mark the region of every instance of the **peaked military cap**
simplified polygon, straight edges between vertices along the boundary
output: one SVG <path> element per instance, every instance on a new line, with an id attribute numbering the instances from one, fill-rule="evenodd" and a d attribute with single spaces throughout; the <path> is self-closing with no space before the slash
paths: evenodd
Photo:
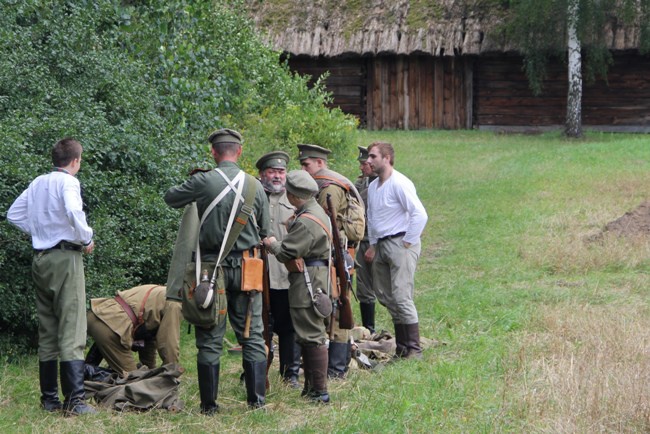
<path id="1" fill-rule="evenodd" d="M 287 192 L 302 199 L 308 199 L 314 196 L 318 191 L 318 186 L 316 182 L 309 173 L 303 170 L 291 170 L 286 176 L 286 183 L 285 187 Z"/>
<path id="2" fill-rule="evenodd" d="M 210 134 L 208 140 L 211 144 L 224 143 L 237 143 L 242 144 L 242 137 L 240 133 L 234 130 L 227 128 L 223 128 L 215 131 Z"/>
<path id="3" fill-rule="evenodd" d="M 325 160 L 327 160 L 331 150 L 322 147 L 317 145 L 309 144 L 298 144 L 297 146 L 299 151 L 298 160 L 302 161 L 303 159 L 310 158 L 319 158 Z"/>
<path id="4" fill-rule="evenodd" d="M 357 160 L 360 162 L 365 162 L 368 158 L 368 149 L 365 147 L 361 146 L 357 146 L 359 150 L 359 154 Z"/>
<path id="5" fill-rule="evenodd" d="M 260 171 L 266 170 L 268 168 L 282 168 L 286 169 L 290 156 L 286 152 L 280 151 L 274 151 L 266 154 L 259 158 L 256 163 L 256 168 Z"/>

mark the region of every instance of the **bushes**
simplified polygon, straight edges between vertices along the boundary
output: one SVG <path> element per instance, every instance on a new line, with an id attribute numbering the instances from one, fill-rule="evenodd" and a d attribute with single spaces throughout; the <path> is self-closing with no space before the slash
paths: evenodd
<path id="1" fill-rule="evenodd" d="M 280 147 L 294 155 L 297 142 L 315 142 L 354 157 L 350 136 L 357 124 L 337 110 L 329 111 L 322 106 L 327 96 L 321 88 L 307 89 L 304 79 L 292 75 L 279 60 L 279 55 L 260 44 L 240 9 L 230 10 L 230 2 L 153 0 L 125 5 L 113 0 L 99 0 L 87 2 L 28 0 L 4 4 L 0 21 L 0 130 L 3 138 L 0 155 L 4 175 L 0 179 L 0 254 L 0 296 L 4 302 L 0 315 L 0 326 L 6 333 L 0 348 L 8 348 L 7 339 L 37 335 L 31 276 L 31 246 L 29 238 L 3 220 L 7 208 L 33 178 L 51 169 L 50 147 L 63 136 L 75 136 L 84 146 L 82 168 L 78 176 L 83 188 L 88 220 L 95 231 L 96 251 L 85 258 L 88 297 L 104 296 L 141 283 L 164 283 L 180 214 L 165 205 L 161 196 L 169 186 L 182 182 L 190 168 L 212 163 L 205 139 L 212 129 L 231 126 L 242 131 L 246 143 L 242 167 L 252 169 L 254 161 L 266 151 Z"/>

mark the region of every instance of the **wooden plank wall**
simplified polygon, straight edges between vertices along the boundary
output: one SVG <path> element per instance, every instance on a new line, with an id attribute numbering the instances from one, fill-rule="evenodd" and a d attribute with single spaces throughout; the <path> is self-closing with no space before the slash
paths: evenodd
<path id="1" fill-rule="evenodd" d="M 385 129 L 428 129 L 432 128 L 449 129 L 471 128 L 471 102 L 471 75 L 471 60 L 457 57 L 423 56 L 382 56 L 367 59 L 367 128 L 372 130 Z"/>
<path id="2" fill-rule="evenodd" d="M 567 75 L 566 66 L 560 61 L 555 62 L 549 66 L 542 95 L 534 97 L 522 68 L 522 59 L 518 57 L 482 57 L 477 59 L 474 74 L 474 127 L 506 126 L 529 127 L 563 125 L 565 120 L 567 91 Z M 615 130 L 619 126 L 621 131 L 626 131 L 625 127 L 647 127 L 650 123 L 650 58 L 628 53 L 614 55 L 614 63 L 610 68 L 607 81 L 600 79 L 591 84 L 583 83 L 583 126 L 610 127 L 605 129 Z"/>
<path id="3" fill-rule="evenodd" d="M 366 122 L 366 62 L 361 57 L 339 58 L 320 58 L 316 59 L 303 56 L 289 58 L 289 66 L 291 70 L 303 75 L 311 75 L 310 84 L 314 83 L 316 79 L 326 72 L 330 73 L 325 82 L 326 89 L 332 93 L 333 101 L 329 107 L 339 107 L 343 112 L 354 115 L 359 119 L 360 125 L 365 126 Z"/>

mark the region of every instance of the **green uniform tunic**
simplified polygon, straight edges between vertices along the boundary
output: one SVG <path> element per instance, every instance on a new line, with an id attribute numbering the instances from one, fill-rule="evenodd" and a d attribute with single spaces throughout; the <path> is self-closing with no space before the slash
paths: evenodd
<path id="1" fill-rule="evenodd" d="M 343 215 L 347 207 L 346 191 L 338 185 L 326 180 L 315 178 L 319 176 L 326 176 L 336 178 L 351 187 L 351 193 L 360 198 L 360 196 L 353 184 L 347 178 L 329 169 L 322 169 L 314 175 L 315 179 L 319 186 L 319 192 L 316 198 L 323 209 L 328 209 L 327 196 L 330 195 L 332 205 L 338 215 Z M 333 323 L 334 333 L 332 341 L 336 343 L 348 343 L 350 340 L 350 331 L 339 328 L 338 320 Z M 342 227 L 338 227 L 341 234 L 342 239 L 346 239 Z"/>
<path id="2" fill-rule="evenodd" d="M 249 294 L 241 291 L 241 253 L 259 245 L 260 239 L 270 235 L 268 200 L 261 184 L 252 178 L 246 176 L 246 182 L 256 182 L 256 190 L 253 215 L 249 219 L 239 235 L 229 255 L 222 259 L 227 300 L 229 321 L 242 348 L 243 360 L 250 362 L 266 361 L 266 352 L 263 338 L 262 307 L 262 298 L 260 293 L 252 293 L 252 314 L 249 339 L 243 337 Z M 213 170 L 208 172 L 198 172 L 180 186 L 173 187 L 166 192 L 164 199 L 168 205 L 178 209 L 196 201 L 199 218 L 202 218 L 204 211 L 223 189 L 230 187 L 220 174 Z M 224 236 L 229 216 L 234 203 L 235 193 L 230 191 L 210 213 L 201 227 L 199 237 L 202 261 L 207 263 L 216 261 Z M 196 344 L 198 351 L 197 361 L 201 364 L 212 365 L 218 364 L 221 356 L 226 325 L 224 321 L 210 329 L 195 328 Z M 223 161 L 217 165 L 231 181 L 241 170 L 237 164 L 229 161 Z M 237 208 L 241 209 L 242 203 Z"/>
<path id="3" fill-rule="evenodd" d="M 147 329 L 144 349 L 139 351 L 140 362 L 152 369 L 156 366 L 156 350 L 164 363 L 178 363 L 179 357 L 179 352 L 181 309 L 180 303 L 173 301 L 166 301 L 166 287 L 157 285 L 142 285 L 117 293 L 130 307 L 137 317 L 142 313 L 143 326 Z M 132 321 L 122 306 L 113 298 L 97 298 L 90 301 L 91 311 L 88 312 L 88 334 L 92 337 L 112 369 L 120 373 L 132 371 L 138 368 L 133 354 L 132 349 L 134 341 L 133 332 L 134 326 Z"/>
<path id="4" fill-rule="evenodd" d="M 329 220 L 323 209 L 318 204 L 315 199 L 311 197 L 303 207 L 296 212 L 296 218 L 289 227 L 288 232 L 282 241 L 277 241 L 271 245 L 271 251 L 281 263 L 285 263 L 291 259 L 304 258 L 302 259 L 329 261 L 330 243 L 327 232 L 317 223 L 301 214 L 308 213 L 319 219 L 325 226 L 329 227 Z M 302 345 L 322 345 L 326 343 L 327 337 L 325 319 L 319 318 L 313 310 L 311 297 L 309 293 L 304 274 L 297 272 L 289 272 L 289 302 L 291 315 L 298 342 Z M 330 293 L 328 266 L 307 266 L 313 290 L 320 288 L 326 293 Z"/>
<path id="5" fill-rule="evenodd" d="M 367 224 L 364 233 L 364 238 L 359 244 L 356 254 L 356 276 L 357 290 L 356 294 L 360 303 L 375 303 L 376 297 L 372 288 L 372 264 L 365 261 L 365 254 L 369 247 L 368 229 Z M 377 177 L 372 177 L 360 176 L 354 184 L 364 202 L 367 214 L 367 195 L 369 183 Z"/>

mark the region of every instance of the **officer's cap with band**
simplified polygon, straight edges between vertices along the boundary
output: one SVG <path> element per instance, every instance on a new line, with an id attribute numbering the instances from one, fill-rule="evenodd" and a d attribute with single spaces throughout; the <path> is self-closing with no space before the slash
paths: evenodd
<path id="1" fill-rule="evenodd" d="M 260 172 L 265 170 L 269 168 L 280 169 L 278 168 L 286 169 L 290 156 L 286 152 L 280 151 L 274 151 L 266 154 L 259 158 L 256 163 L 256 167 Z"/>
<path id="2" fill-rule="evenodd" d="M 360 162 L 365 162 L 368 158 L 368 150 L 367 148 L 362 146 L 358 146 L 359 152 L 359 154 L 357 160 Z"/>
<path id="3" fill-rule="evenodd" d="M 210 134 L 208 141 L 213 145 L 220 143 L 235 143 L 242 144 L 242 137 L 240 133 L 234 130 L 227 128 L 223 128 L 215 131 Z"/>
<path id="4" fill-rule="evenodd" d="M 316 182 L 309 173 L 303 170 L 291 170 L 286 176 L 286 186 L 285 184 L 286 191 L 301 199 L 308 199 L 314 196 L 318 191 L 318 186 Z"/>
<path id="5" fill-rule="evenodd" d="M 309 144 L 298 144 L 297 146 L 299 151 L 298 160 L 302 161 L 303 159 L 310 158 L 319 158 L 325 160 L 327 160 L 331 150 L 322 147 L 317 145 Z"/>

